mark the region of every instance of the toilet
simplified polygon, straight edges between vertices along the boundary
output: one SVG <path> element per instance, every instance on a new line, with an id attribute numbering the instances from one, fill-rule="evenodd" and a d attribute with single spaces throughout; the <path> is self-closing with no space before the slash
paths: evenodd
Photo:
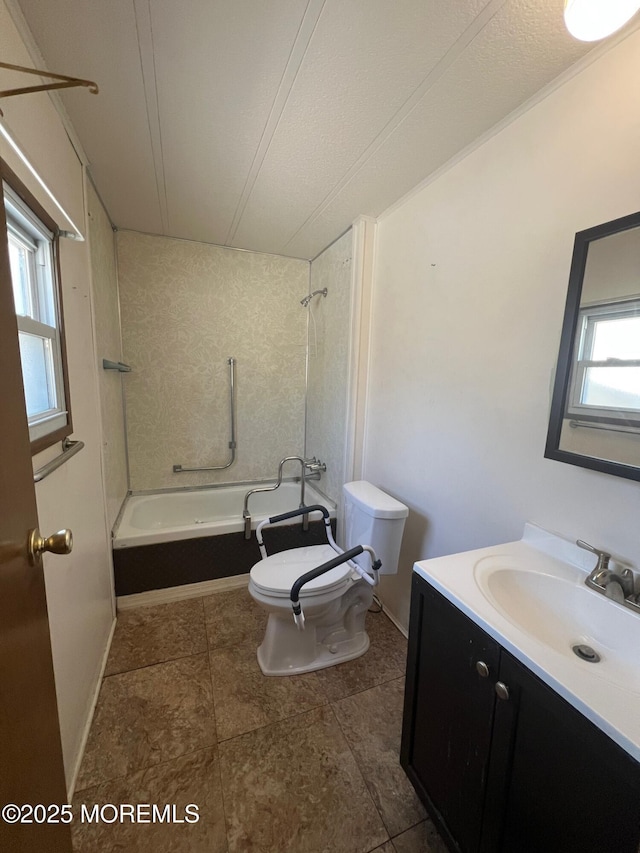
<path id="1" fill-rule="evenodd" d="M 264 639 L 256 654 L 263 674 L 276 676 L 291 675 L 317 670 L 356 658 L 365 653 L 370 645 L 365 628 L 366 614 L 373 601 L 373 587 L 377 582 L 378 571 L 372 571 L 372 557 L 366 551 L 304 584 L 299 593 L 299 602 L 304 614 L 304 629 L 295 623 L 292 611 L 291 589 L 296 580 L 309 571 L 339 556 L 342 552 L 333 542 L 327 516 L 328 544 L 300 547 L 262 558 L 250 571 L 249 591 L 254 600 L 269 614 Z M 364 480 L 344 484 L 345 551 L 358 545 L 369 546 L 381 562 L 380 574 L 396 574 L 401 543 L 408 507 Z"/>

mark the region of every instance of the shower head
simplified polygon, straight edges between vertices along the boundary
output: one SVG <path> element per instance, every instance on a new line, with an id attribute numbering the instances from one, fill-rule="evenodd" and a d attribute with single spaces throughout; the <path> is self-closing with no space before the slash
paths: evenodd
<path id="1" fill-rule="evenodd" d="M 317 290 L 313 292 L 306 295 L 300 302 L 303 307 L 307 307 L 311 301 L 313 297 L 317 295 L 321 295 L 326 298 L 328 291 L 327 287 Z"/>

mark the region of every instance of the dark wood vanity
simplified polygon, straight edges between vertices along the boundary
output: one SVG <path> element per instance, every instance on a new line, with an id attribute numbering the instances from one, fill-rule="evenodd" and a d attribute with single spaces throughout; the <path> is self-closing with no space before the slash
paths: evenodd
<path id="1" fill-rule="evenodd" d="M 608 736 L 547 685 L 419 575 L 413 574 L 401 764 L 451 850 L 461 853 L 638 853 L 640 846 L 640 764 Z M 637 701 L 630 692 L 629 702 Z"/>

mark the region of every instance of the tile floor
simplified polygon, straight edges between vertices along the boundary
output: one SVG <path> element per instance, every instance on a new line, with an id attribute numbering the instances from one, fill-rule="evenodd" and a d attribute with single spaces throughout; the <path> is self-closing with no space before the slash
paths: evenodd
<path id="1" fill-rule="evenodd" d="M 447 853 L 398 762 L 407 642 L 383 614 L 368 615 L 371 649 L 358 660 L 306 675 L 271 679 L 261 674 L 254 654 L 264 631 L 265 617 L 244 588 L 197 599 L 121 612 L 73 801 L 77 815 L 82 804 L 140 804 L 175 805 L 179 819 L 189 803 L 200 807 L 198 823 L 74 823 L 74 853 L 119 851 L 165 853 L 408 853 Z"/>

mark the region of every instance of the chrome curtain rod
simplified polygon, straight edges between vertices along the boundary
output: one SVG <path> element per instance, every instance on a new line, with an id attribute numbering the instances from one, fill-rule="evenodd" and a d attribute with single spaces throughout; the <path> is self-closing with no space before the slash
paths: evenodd
<path id="1" fill-rule="evenodd" d="M 0 91 L 0 98 L 8 97 L 35 92 L 46 91 L 68 88 L 83 86 L 88 88 L 91 93 L 98 94 L 99 90 L 98 85 L 93 81 L 83 79 L 13 64 L 0 62 L 0 68 L 16 71 L 43 77 L 47 77 L 62 82 L 44 84 Z M 4 114 L 0 109 L 0 116 Z"/>

